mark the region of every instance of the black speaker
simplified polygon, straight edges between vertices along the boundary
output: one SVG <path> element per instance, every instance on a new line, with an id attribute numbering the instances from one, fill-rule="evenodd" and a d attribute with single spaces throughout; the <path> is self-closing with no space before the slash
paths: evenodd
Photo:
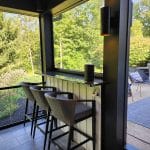
<path id="1" fill-rule="evenodd" d="M 94 82 L 94 65 L 90 64 L 85 64 L 84 69 L 84 79 L 86 83 L 90 83 Z"/>
<path id="2" fill-rule="evenodd" d="M 106 6 L 104 7 L 102 7 L 101 10 L 101 35 L 104 36 L 109 36 L 110 34 L 110 8 Z"/>

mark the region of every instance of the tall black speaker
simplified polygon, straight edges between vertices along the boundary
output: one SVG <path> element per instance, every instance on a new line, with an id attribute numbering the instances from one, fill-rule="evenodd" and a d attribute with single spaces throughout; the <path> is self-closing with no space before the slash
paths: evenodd
<path id="1" fill-rule="evenodd" d="M 101 35 L 104 36 L 109 36 L 110 34 L 110 8 L 106 6 L 104 7 L 102 7 L 101 10 Z"/>

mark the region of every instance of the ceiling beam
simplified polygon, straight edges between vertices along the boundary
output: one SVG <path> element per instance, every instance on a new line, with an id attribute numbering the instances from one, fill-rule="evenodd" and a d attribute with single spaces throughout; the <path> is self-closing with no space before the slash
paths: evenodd
<path id="1" fill-rule="evenodd" d="M 52 14 L 55 15 L 59 14 L 68 10 L 79 5 L 79 4 L 83 3 L 89 0 L 0 0 L 0 10 L 3 11 L 15 13 L 17 13 L 29 15 L 38 15 L 40 13 L 46 12 L 50 10 L 51 10 Z"/>
<path id="2" fill-rule="evenodd" d="M 35 0 L 1 0 L 0 3 L 0 9 L 1 11 L 5 11 L 9 12 L 18 13 L 32 15 L 36 15 L 38 14 L 37 7 L 37 1 Z"/>
<path id="3" fill-rule="evenodd" d="M 51 3 L 50 7 L 51 6 L 50 10 L 51 9 L 53 15 L 57 15 L 68 10 L 77 6 L 89 0 L 58 0 L 56 4 L 55 2 L 55 6 L 54 4 L 52 5 Z"/>
<path id="4" fill-rule="evenodd" d="M 66 0 L 51 0 L 49 3 L 49 9 L 51 9 L 55 7 L 65 1 Z"/>

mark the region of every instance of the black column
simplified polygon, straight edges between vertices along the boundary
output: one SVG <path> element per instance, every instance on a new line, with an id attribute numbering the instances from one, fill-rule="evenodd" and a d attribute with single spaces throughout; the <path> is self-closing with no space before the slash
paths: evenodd
<path id="1" fill-rule="evenodd" d="M 110 36 L 104 37 L 104 79 L 107 83 L 102 88 L 102 143 L 101 141 L 102 146 L 102 150 L 123 150 L 126 142 L 126 127 L 127 105 L 127 99 L 128 77 L 128 68 L 129 46 L 129 38 L 130 34 L 129 29 L 129 0 L 105 0 L 105 5 L 109 6 L 111 9 L 111 32 Z"/>
<path id="2" fill-rule="evenodd" d="M 42 58 L 41 56 L 42 60 L 41 60 L 42 62 L 42 73 L 47 73 L 45 72 L 53 71 L 54 69 L 54 53 L 53 36 L 53 27 L 52 16 L 50 12 L 45 12 L 47 13 L 40 14 L 39 18 L 40 26 L 40 30 L 41 50 Z"/>

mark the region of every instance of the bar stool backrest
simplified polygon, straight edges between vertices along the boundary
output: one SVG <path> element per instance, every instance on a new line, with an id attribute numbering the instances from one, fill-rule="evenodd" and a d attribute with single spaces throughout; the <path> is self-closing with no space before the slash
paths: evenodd
<path id="1" fill-rule="evenodd" d="M 49 90 L 45 90 L 43 89 L 39 86 L 31 86 L 30 89 L 35 99 L 37 104 L 45 110 L 48 110 L 49 106 L 49 105 L 44 95 L 46 91 L 47 92 Z"/>
<path id="2" fill-rule="evenodd" d="M 61 121 L 62 121 L 67 124 L 70 125 L 72 125 L 74 122 L 74 118 L 75 110 L 76 100 L 67 99 L 66 97 L 66 99 L 59 97 L 54 97 L 54 95 L 52 95 L 49 93 L 45 93 L 45 96 L 49 105 L 50 106 L 52 115 Z"/>
<path id="3" fill-rule="evenodd" d="M 36 83 L 25 82 L 21 82 L 20 84 L 22 87 L 28 99 L 28 100 L 35 101 L 34 97 L 30 89 L 30 86 L 36 84 Z"/>

